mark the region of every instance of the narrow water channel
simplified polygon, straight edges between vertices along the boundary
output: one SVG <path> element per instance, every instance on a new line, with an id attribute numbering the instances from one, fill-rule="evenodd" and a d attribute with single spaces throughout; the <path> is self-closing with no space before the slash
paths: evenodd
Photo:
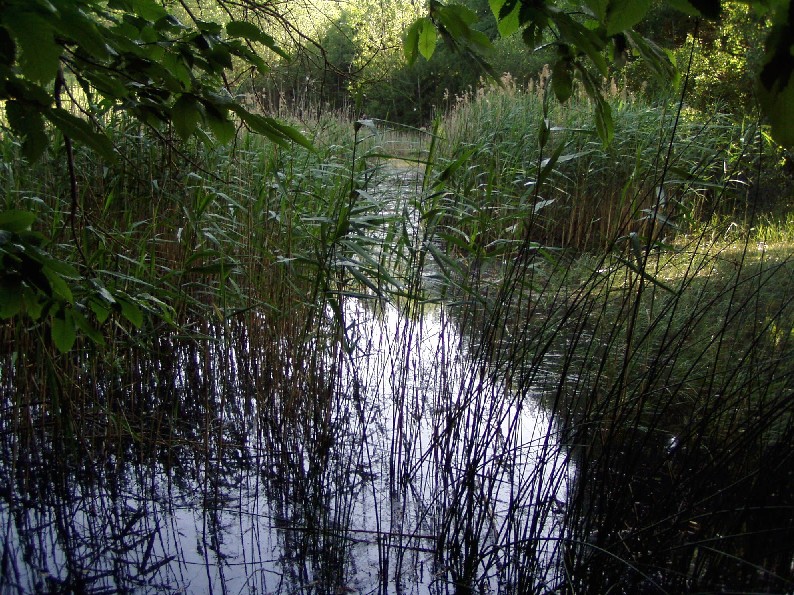
<path id="1" fill-rule="evenodd" d="M 328 354 L 319 349 L 299 362 L 285 344 L 264 358 L 249 340 L 251 329 L 244 326 L 213 329 L 218 339 L 197 345 L 165 337 L 149 357 L 127 362 L 131 382 L 98 381 L 104 405 L 58 410 L 40 403 L 20 408 L 9 393 L 4 399 L 0 468 L 0 590 L 4 593 L 67 592 L 84 593 L 402 593 L 511 592 L 520 585 L 549 590 L 562 554 L 559 522 L 564 513 L 571 470 L 554 421 L 539 403 L 543 387 L 516 389 L 472 348 L 480 340 L 451 307 L 440 303 L 389 302 L 348 296 L 340 301 L 344 322 Z M 134 440 L 135 427 L 151 429 L 155 441 Z M 119 429 L 133 430 L 129 439 L 115 439 Z M 398 174 L 399 184 L 411 184 L 412 175 Z M 306 367 L 315 370 L 307 384 Z"/>

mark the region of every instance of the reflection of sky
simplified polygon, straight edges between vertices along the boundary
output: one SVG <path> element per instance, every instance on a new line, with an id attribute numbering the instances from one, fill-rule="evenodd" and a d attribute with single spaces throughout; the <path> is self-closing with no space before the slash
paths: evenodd
<path id="1" fill-rule="evenodd" d="M 304 554 L 307 547 L 339 547 L 347 552 L 344 588 L 363 593 L 378 592 L 385 572 L 390 592 L 432 593 L 447 580 L 433 554 L 443 518 L 456 517 L 446 526 L 448 542 L 457 539 L 455 527 L 471 521 L 482 543 L 486 563 L 479 569 L 497 590 L 497 571 L 509 562 L 507 545 L 526 535 L 534 514 L 541 529 L 532 533 L 554 539 L 555 508 L 565 500 L 566 467 L 554 439 L 554 426 L 530 394 L 518 394 L 494 379 L 491 372 L 471 360 L 462 344 L 456 320 L 441 306 L 427 306 L 422 315 L 406 318 L 394 307 L 349 299 L 344 307 L 348 349 L 335 392 L 331 421 L 336 439 L 323 472 L 322 529 L 333 528 L 339 536 L 314 535 L 303 525 L 315 512 L 289 500 L 287 489 L 279 493 L 280 472 L 266 446 L 250 435 L 243 451 L 232 444 L 189 447 L 169 468 L 152 462 L 124 460 L 123 452 L 112 476 L 66 474 L 64 485 L 28 504 L 12 493 L 0 493 L 0 526 L 4 527 L 3 549 L 7 563 L 0 586 L 3 592 L 46 590 L 77 576 L 87 589 L 127 587 L 136 592 L 236 593 L 293 593 L 310 589 L 322 562 Z M 462 478 L 470 472 L 476 503 L 472 520 L 454 512 L 466 498 Z M 306 477 L 312 467 L 308 445 L 293 461 L 304 461 L 293 477 Z M 16 485 L 11 457 L 0 463 L 0 478 Z M 228 351 L 215 365 L 218 374 L 229 370 Z M 182 369 L 172 384 L 183 387 L 192 377 Z M 249 434 L 257 422 L 241 420 Z M 552 551 L 541 552 L 550 564 Z M 235 424 L 233 416 L 218 423 Z M 47 576 L 57 579 L 47 587 Z"/>
<path id="2" fill-rule="evenodd" d="M 432 541 L 421 536 L 435 536 L 438 511 L 451 504 L 449 488 L 459 481 L 466 468 L 475 467 L 480 500 L 485 509 L 480 526 L 483 541 L 506 540 L 520 518 L 533 514 L 537 497 L 549 504 L 544 510 L 549 513 L 565 500 L 565 464 L 561 457 L 550 418 L 538 406 L 532 395 L 516 395 L 490 378 L 490 371 L 471 361 L 462 344 L 456 321 L 441 306 L 428 306 L 421 316 L 409 319 L 389 305 L 374 313 L 359 301 L 350 302 L 346 311 L 349 340 L 355 345 L 352 355 L 353 369 L 364 384 L 368 409 L 382 412 L 378 425 L 380 435 L 366 440 L 373 465 L 381 464 L 381 488 L 374 491 L 375 503 L 362 502 L 363 509 L 381 510 L 382 522 L 392 533 L 410 536 L 398 541 L 415 553 L 406 570 L 426 567 L 426 575 L 432 575 L 432 554 L 417 553 L 435 546 Z M 386 481 L 393 466 L 405 489 L 397 491 L 401 497 L 387 506 L 388 486 Z M 553 539 L 552 516 L 543 518 L 545 536 Z M 425 592 L 430 582 L 418 591 Z"/>

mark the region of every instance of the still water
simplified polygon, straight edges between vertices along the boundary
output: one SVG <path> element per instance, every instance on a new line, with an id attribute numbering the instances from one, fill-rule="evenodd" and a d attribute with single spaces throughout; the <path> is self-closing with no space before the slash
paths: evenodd
<path id="1" fill-rule="evenodd" d="M 446 593 L 466 584 L 486 592 L 508 591 L 520 579 L 515 561 L 523 558 L 538 584 L 551 579 L 558 555 L 558 522 L 565 505 L 569 466 L 557 441 L 554 421 L 540 408 L 535 390 L 516 391 L 501 380 L 503 375 L 471 355 L 476 341 L 462 338 L 458 322 L 443 306 L 433 305 L 408 313 L 392 305 L 348 298 L 345 302 L 343 347 L 323 365 L 332 371 L 314 386 L 309 408 L 309 395 L 283 394 L 290 383 L 305 391 L 298 362 L 285 355 L 276 372 L 271 355 L 266 362 L 243 340 L 208 342 L 202 349 L 188 348 L 173 355 L 174 364 L 153 363 L 133 365 L 144 380 L 121 389 L 122 398 L 139 402 L 145 430 L 162 438 L 142 441 L 111 439 L 114 428 L 136 425 L 102 407 L 83 411 L 79 428 L 54 420 L 55 412 L 34 405 L 22 410 L 6 398 L 0 467 L 0 523 L 2 534 L 1 592 L 344 593 Z M 265 400 L 262 386 L 274 387 Z"/>

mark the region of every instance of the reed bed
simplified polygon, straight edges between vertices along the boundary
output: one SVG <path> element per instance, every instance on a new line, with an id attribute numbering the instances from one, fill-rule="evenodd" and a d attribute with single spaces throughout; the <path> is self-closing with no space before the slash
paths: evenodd
<path id="1" fill-rule="evenodd" d="M 497 253 L 505 240 L 528 234 L 539 244 L 582 251 L 610 250 L 616 240 L 635 231 L 651 246 L 716 214 L 737 218 L 744 228 L 752 225 L 755 204 L 772 211 L 773 205 L 787 204 L 792 182 L 781 171 L 782 154 L 751 120 L 736 124 L 730 114 L 698 112 L 670 99 L 653 102 L 634 98 L 613 83 L 606 95 L 615 123 L 614 141 L 605 149 L 595 134 L 589 101 L 577 94 L 564 106 L 551 101 L 547 92 L 546 76 L 541 72 L 540 81 L 521 89 L 508 76 L 501 87 L 485 87 L 459 98 L 443 121 L 444 155 L 451 163 L 465 154 L 466 164 L 450 189 L 462 205 L 453 216 L 458 240 L 485 250 L 489 254 Z"/>
<path id="2" fill-rule="evenodd" d="M 61 159 L 55 151 L 41 164 L 26 168 L 9 139 L 2 144 L 6 208 L 34 209 L 50 253 L 74 265 L 74 307 L 91 322 L 64 354 L 51 340 L 50 319 L 13 318 L 0 327 L 0 486 L 0 517 L 4 522 L 2 590 L 103 592 L 176 590 L 266 593 L 702 592 L 791 590 L 794 537 L 792 387 L 793 265 L 784 222 L 752 212 L 742 191 L 757 187 L 757 131 L 740 133 L 719 116 L 706 120 L 643 104 L 615 94 L 616 144 L 607 149 L 595 144 L 576 105 L 554 109 L 538 90 L 509 87 L 466 98 L 427 132 L 379 122 L 316 118 L 307 128 L 319 150 L 315 154 L 275 147 L 243 134 L 231 148 L 171 146 L 120 120 L 115 141 L 124 159 L 109 168 L 80 153 L 80 202 L 74 227 Z M 549 141 L 540 148 L 536 130 L 546 119 Z"/>
<path id="3" fill-rule="evenodd" d="M 731 588 L 782 591 L 791 583 L 791 548 L 780 544 L 791 539 L 790 456 L 780 454 L 792 437 L 791 351 L 786 348 L 793 321 L 787 293 L 793 288 L 790 247 L 765 241 L 785 237 L 786 218 L 758 211 L 766 200 L 786 202 L 785 190 L 774 198 L 758 195 L 763 185 L 763 164 L 775 161 L 775 151 L 765 147 L 759 131 L 734 125 L 727 119 L 612 97 L 616 126 L 615 143 L 605 150 L 591 137 L 583 104 L 548 107 L 544 92 L 508 87 L 464 98 L 444 123 L 446 162 L 454 164 L 464 154 L 467 164 L 451 174 L 445 203 L 450 205 L 438 235 L 479 274 L 486 262 L 503 261 L 495 298 L 475 324 L 491 331 L 493 364 L 520 386 L 532 386 L 544 355 L 557 355 L 559 384 L 543 398 L 557 417 L 577 477 L 567 503 L 563 561 L 555 588 L 568 592 L 710 592 Z M 768 178 L 786 179 L 773 166 Z M 538 144 L 538 129 L 550 139 Z"/>

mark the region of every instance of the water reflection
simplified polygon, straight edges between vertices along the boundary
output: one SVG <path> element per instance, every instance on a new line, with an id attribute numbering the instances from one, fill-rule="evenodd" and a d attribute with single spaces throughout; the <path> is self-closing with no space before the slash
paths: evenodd
<path id="1" fill-rule="evenodd" d="M 540 588 L 551 579 L 558 555 L 558 520 L 566 499 L 567 463 L 557 441 L 554 421 L 537 406 L 534 392 L 511 389 L 466 350 L 454 317 L 442 306 L 409 312 L 374 302 L 348 300 L 344 307 L 344 330 L 314 337 L 311 350 L 262 350 L 247 324 L 226 328 L 221 340 L 198 344 L 165 337 L 149 355 L 128 354 L 128 372 L 85 377 L 86 389 L 95 398 L 54 408 L 30 402 L 9 390 L 3 404 L 0 515 L 3 531 L 0 582 L 3 592 L 376 593 L 435 593 Z"/>

